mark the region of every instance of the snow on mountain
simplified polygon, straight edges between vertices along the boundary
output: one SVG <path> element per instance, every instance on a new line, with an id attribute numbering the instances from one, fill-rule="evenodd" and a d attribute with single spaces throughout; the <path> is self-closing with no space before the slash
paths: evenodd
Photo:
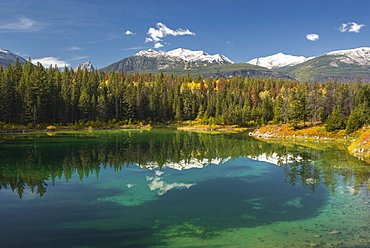
<path id="1" fill-rule="evenodd" d="M 14 64 L 17 58 L 21 64 L 23 64 L 27 61 L 25 59 L 13 53 L 8 50 L 0 49 L 0 64 L 4 66 L 7 66 L 8 63 L 13 64 Z"/>
<path id="2" fill-rule="evenodd" d="M 210 63 L 229 63 L 233 64 L 234 62 L 225 56 L 220 54 L 210 55 L 207 53 L 203 51 L 192 51 L 188 49 L 179 48 L 167 52 L 163 51 L 157 51 L 153 49 L 144 50 L 137 53 L 136 56 L 156 57 L 160 57 L 162 56 L 171 58 L 175 60 L 179 58 L 183 60 L 188 62 L 201 61 L 206 61 Z"/>
<path id="3" fill-rule="evenodd" d="M 326 55 L 344 56 L 340 58 L 340 62 L 341 62 L 349 64 L 370 65 L 370 47 L 362 47 L 360 48 L 353 49 L 347 50 L 342 50 L 330 52 L 325 54 Z"/>
<path id="4" fill-rule="evenodd" d="M 77 66 L 75 70 L 77 71 L 79 69 L 83 70 L 86 69 L 89 71 L 95 70 L 94 69 L 94 68 L 91 62 L 89 61 L 82 63 L 81 64 Z"/>
<path id="5" fill-rule="evenodd" d="M 164 56 L 163 52 L 158 51 L 153 49 L 149 49 L 147 50 L 143 50 L 135 54 L 135 56 L 139 56 L 154 57 Z"/>
<path id="6" fill-rule="evenodd" d="M 247 63 L 264 67 L 271 69 L 274 68 L 287 66 L 291 66 L 302 63 L 315 57 L 311 57 L 307 58 L 303 56 L 299 56 L 287 55 L 280 52 L 274 55 L 269 56 L 265 57 L 256 58 L 249 61 Z"/>

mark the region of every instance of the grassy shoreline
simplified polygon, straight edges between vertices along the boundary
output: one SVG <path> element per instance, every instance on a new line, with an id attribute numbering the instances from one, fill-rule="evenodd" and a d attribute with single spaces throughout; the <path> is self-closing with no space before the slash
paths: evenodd
<path id="1" fill-rule="evenodd" d="M 350 154 L 362 159 L 368 163 L 370 163 L 370 127 L 365 127 L 355 132 L 350 134 L 346 134 L 344 130 L 332 132 L 325 131 L 325 129 L 323 126 L 319 126 L 295 128 L 287 124 L 281 125 L 267 125 L 256 129 L 249 135 L 257 139 L 264 140 L 282 140 L 285 142 L 314 141 L 318 142 L 322 141 L 326 142 L 331 141 L 336 142 L 340 142 L 345 145 Z"/>
<path id="2" fill-rule="evenodd" d="M 308 141 L 323 142 L 333 141 L 345 144 L 349 153 L 370 163 L 370 125 L 350 134 L 346 134 L 344 130 L 340 130 L 333 132 L 327 132 L 323 126 L 300 127 L 287 124 L 279 125 L 268 125 L 257 128 L 250 127 L 248 128 L 242 128 L 236 125 L 230 125 L 200 124 L 195 121 L 183 121 L 185 122 L 165 123 L 130 123 L 112 122 L 108 123 L 94 122 L 82 122 L 66 125 L 38 125 L 34 127 L 28 126 L 5 123 L 0 123 L 0 133 L 6 134 L 7 133 L 45 132 L 64 131 L 110 130 L 120 129 L 125 130 L 149 130 L 153 128 L 159 128 L 164 127 L 184 131 L 189 131 L 213 133 L 226 132 L 237 132 L 255 129 L 249 133 L 251 137 L 262 140 L 278 140 L 286 142 Z"/>

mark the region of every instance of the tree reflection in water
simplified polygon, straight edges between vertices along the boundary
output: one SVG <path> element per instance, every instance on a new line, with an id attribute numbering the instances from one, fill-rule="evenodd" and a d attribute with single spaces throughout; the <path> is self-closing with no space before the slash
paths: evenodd
<path id="1" fill-rule="evenodd" d="M 136 164 L 145 169 L 167 166 L 205 166 L 210 163 L 220 163 L 224 160 L 244 157 L 271 162 L 283 167 L 284 171 L 285 181 L 293 185 L 302 185 L 314 191 L 317 185 L 321 182 L 334 192 L 335 186 L 339 176 L 347 183 L 352 182 L 355 186 L 355 194 L 359 187 L 367 183 L 370 175 L 369 165 L 349 155 L 345 151 L 338 148 L 328 146 L 321 148 L 260 141 L 252 138 L 245 132 L 233 134 L 213 134 L 190 132 L 168 131 L 118 131 L 107 131 L 56 133 L 50 136 L 44 133 L 15 135 L 11 138 L 7 137 L 2 139 L 0 158 L 0 189 L 10 189 L 21 197 L 26 188 L 41 196 L 47 191 L 48 183 L 54 184 L 57 179 L 64 179 L 68 181 L 74 174 L 78 174 L 80 179 L 93 175 L 98 178 L 101 169 L 112 168 L 117 171 L 131 164 Z"/>

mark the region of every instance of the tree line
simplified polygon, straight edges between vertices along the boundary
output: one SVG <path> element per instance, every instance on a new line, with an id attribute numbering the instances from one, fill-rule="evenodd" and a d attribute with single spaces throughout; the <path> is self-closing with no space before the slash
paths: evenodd
<path id="1" fill-rule="evenodd" d="M 44 68 L 40 63 L 33 65 L 28 61 L 23 66 L 18 61 L 6 69 L 0 68 L 0 122 L 33 126 L 42 123 L 72 124 L 80 121 L 117 122 L 131 122 L 136 121 L 159 122 L 195 120 L 203 124 L 234 124 L 242 126 L 270 124 L 295 123 L 299 122 L 316 124 L 323 123 L 328 131 L 343 129 L 350 133 L 370 123 L 370 85 L 362 83 L 360 79 L 355 83 L 339 83 L 332 80 L 322 84 L 315 82 L 300 82 L 269 78 L 245 78 L 238 76 L 226 79 L 221 77 L 217 79 L 175 75 L 129 74 L 122 72 L 105 72 L 97 70 L 89 71 L 79 69 L 75 71 L 66 67 L 62 71 L 55 67 Z"/>

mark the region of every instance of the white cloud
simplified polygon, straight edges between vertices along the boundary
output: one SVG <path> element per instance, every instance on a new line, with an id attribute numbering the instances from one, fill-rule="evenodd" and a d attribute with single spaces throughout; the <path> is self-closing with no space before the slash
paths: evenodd
<path id="1" fill-rule="evenodd" d="M 319 35 L 317 34 L 308 34 L 307 33 L 306 38 L 311 41 L 315 41 L 319 39 Z"/>
<path id="2" fill-rule="evenodd" d="M 140 50 L 147 49 L 150 47 L 140 46 L 136 46 L 138 47 L 134 47 L 119 49 L 123 51 L 132 50 Z"/>
<path id="3" fill-rule="evenodd" d="M 155 49 L 160 48 L 162 47 L 165 46 L 160 43 L 158 42 L 154 44 L 154 48 L 157 48 Z"/>
<path id="4" fill-rule="evenodd" d="M 37 64 L 35 63 L 39 62 L 45 67 L 49 67 L 50 65 L 59 67 L 70 66 L 70 64 L 64 61 L 59 60 L 59 58 L 50 57 L 46 57 L 44 58 L 36 59 L 32 59 L 32 63 Z"/>
<path id="5" fill-rule="evenodd" d="M 150 38 L 146 37 L 145 39 L 145 43 L 152 42 L 154 42 L 152 38 Z"/>
<path id="6" fill-rule="evenodd" d="M 127 35 L 136 35 L 136 33 L 131 32 L 133 31 L 128 30 L 124 33 Z"/>
<path id="7" fill-rule="evenodd" d="M 339 29 L 340 32 L 352 32 L 359 33 L 361 28 L 367 26 L 363 24 L 358 24 L 354 22 L 349 22 L 347 23 L 342 23 L 341 27 Z"/>
<path id="8" fill-rule="evenodd" d="M 226 44 L 227 46 L 231 47 L 235 46 L 230 42 L 232 41 L 227 41 Z"/>
<path id="9" fill-rule="evenodd" d="M 149 28 L 149 29 L 147 33 L 150 37 L 146 37 L 145 42 L 153 42 L 155 43 L 154 47 L 156 48 L 156 46 L 163 47 L 163 46 L 160 42 L 165 37 L 169 35 L 174 36 L 191 35 L 195 35 L 195 33 L 190 31 L 189 29 L 183 30 L 185 29 L 178 28 L 177 30 L 173 30 L 169 28 L 164 24 L 160 22 L 156 24 L 157 29 L 155 28 Z"/>
<path id="10" fill-rule="evenodd" d="M 82 50 L 82 48 L 75 46 L 73 46 L 68 48 L 67 47 L 66 51 L 75 51 Z"/>
<path id="11" fill-rule="evenodd" d="M 77 56 L 79 57 L 75 57 L 71 59 L 68 60 L 72 61 L 79 60 L 89 58 L 89 56 Z"/>
<path id="12" fill-rule="evenodd" d="M 24 17 L 20 17 L 18 22 L 11 23 L 0 25 L 0 30 L 5 31 L 36 31 L 42 28 L 42 25 L 41 25 L 35 21 L 29 18 Z"/>

